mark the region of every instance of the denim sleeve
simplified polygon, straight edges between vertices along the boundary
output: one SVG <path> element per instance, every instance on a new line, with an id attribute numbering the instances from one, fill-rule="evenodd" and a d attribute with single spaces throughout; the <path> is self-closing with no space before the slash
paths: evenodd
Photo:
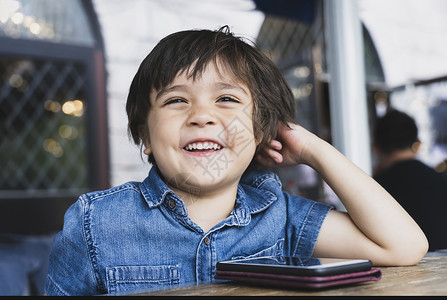
<path id="1" fill-rule="evenodd" d="M 64 226 L 62 231 L 57 234 L 50 255 L 49 267 L 45 290 L 46 295 L 89 295 L 98 294 L 97 286 L 84 232 L 84 205 L 83 205 L 82 197 L 68 209 L 64 218 Z"/>
<path id="2" fill-rule="evenodd" d="M 288 226 L 289 234 L 292 240 L 292 244 L 291 255 L 296 256 L 312 256 L 321 227 L 328 213 L 333 208 L 326 204 L 291 195 L 284 193 L 289 202 L 288 213 L 288 217 L 291 221 Z"/>

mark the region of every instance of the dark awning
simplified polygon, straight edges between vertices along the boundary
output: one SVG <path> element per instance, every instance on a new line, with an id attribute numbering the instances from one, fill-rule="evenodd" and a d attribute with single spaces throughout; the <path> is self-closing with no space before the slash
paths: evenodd
<path id="1" fill-rule="evenodd" d="M 306 23 L 311 23 L 315 20 L 316 6 L 316 0 L 274 0 L 276 1 L 268 0 L 254 0 L 257 9 L 267 14 L 276 15 L 276 16 L 294 19 Z"/>

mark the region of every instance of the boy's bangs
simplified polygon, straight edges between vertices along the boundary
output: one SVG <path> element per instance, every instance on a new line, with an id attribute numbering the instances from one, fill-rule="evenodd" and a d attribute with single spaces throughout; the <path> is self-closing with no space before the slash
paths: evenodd
<path id="1" fill-rule="evenodd" d="M 152 78 L 159 78 L 159 80 L 153 83 L 153 87 L 157 90 L 163 89 L 170 85 L 178 75 L 185 73 L 187 78 L 191 78 L 194 80 L 201 77 L 206 68 L 210 63 L 214 64 L 216 71 L 220 77 L 230 76 L 232 80 L 242 83 L 249 86 L 248 75 L 245 62 L 241 59 L 237 57 L 228 57 L 228 55 L 222 55 L 216 54 L 216 56 L 206 59 L 202 57 L 191 62 L 187 61 L 180 66 L 171 68 L 162 69 L 158 74 L 162 76 L 155 76 Z"/>
<path id="2" fill-rule="evenodd" d="M 248 77 L 249 74 L 247 74 L 244 62 L 235 58 L 236 57 L 229 58 L 226 56 L 217 56 L 205 61 L 206 60 L 198 61 L 194 62 L 190 67 L 182 69 L 178 72 L 176 77 L 186 71 L 187 78 L 192 78 L 194 81 L 197 78 L 201 77 L 203 73 L 209 64 L 213 64 L 217 73 L 218 73 L 219 77 L 224 78 L 228 75 L 232 81 L 242 83 L 249 86 Z"/>
<path id="3" fill-rule="evenodd" d="M 233 37 L 221 32 L 217 34 L 197 34 L 197 32 L 190 33 L 186 38 L 180 34 L 172 39 L 164 48 L 157 52 L 158 57 L 154 57 L 153 62 L 154 64 L 150 70 L 151 76 L 154 80 L 152 83 L 152 87 L 157 90 L 164 88 L 171 84 L 176 76 L 184 72 L 194 80 L 204 72 L 209 63 L 213 63 L 221 76 L 224 74 L 232 76 L 234 80 L 244 83 L 248 85 L 249 81 L 249 75 L 246 58 L 249 56 L 242 41 L 235 41 Z"/>

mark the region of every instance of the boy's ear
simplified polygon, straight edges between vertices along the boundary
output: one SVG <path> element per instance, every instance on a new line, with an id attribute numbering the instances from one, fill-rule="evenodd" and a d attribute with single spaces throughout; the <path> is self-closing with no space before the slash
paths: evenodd
<path id="1" fill-rule="evenodd" d="M 145 149 L 144 148 L 143 153 L 149 156 L 152 152 L 150 147 L 149 143 L 144 143 Z"/>
<path id="2" fill-rule="evenodd" d="M 143 153 L 147 155 L 149 155 L 152 153 L 151 149 L 149 136 L 148 131 L 149 130 L 142 125 L 139 128 L 139 134 L 141 138 L 144 148 Z"/>

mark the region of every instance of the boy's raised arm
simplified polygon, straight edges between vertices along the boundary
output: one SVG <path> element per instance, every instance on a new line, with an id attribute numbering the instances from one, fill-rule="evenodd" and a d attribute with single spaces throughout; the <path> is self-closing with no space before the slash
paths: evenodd
<path id="1" fill-rule="evenodd" d="M 278 139 L 271 142 L 270 147 L 257 156 L 258 161 L 267 166 L 285 166 L 303 163 L 308 165 L 315 169 L 329 185 L 338 196 L 348 212 L 331 211 L 328 215 L 322 226 L 314 252 L 314 256 L 327 257 L 365 258 L 370 260 L 376 265 L 410 265 L 418 263 L 426 253 L 428 248 L 428 242 L 422 230 L 392 196 L 370 177 L 328 143 L 296 124 L 289 124 L 290 128 L 279 123 L 278 130 Z"/>

